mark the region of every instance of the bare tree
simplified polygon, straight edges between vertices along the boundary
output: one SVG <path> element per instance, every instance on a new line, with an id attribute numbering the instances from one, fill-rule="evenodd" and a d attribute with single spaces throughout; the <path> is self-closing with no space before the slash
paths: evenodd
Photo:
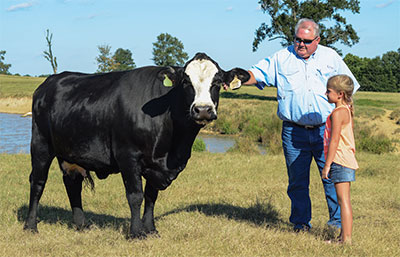
<path id="1" fill-rule="evenodd" d="M 47 32 L 46 37 L 46 39 L 48 47 L 48 51 L 44 51 L 44 56 L 50 63 L 52 67 L 54 74 L 58 73 L 57 72 L 57 61 L 55 56 L 53 56 L 52 49 L 52 38 L 53 34 L 49 32 L 49 29 L 47 29 L 46 32 Z"/>

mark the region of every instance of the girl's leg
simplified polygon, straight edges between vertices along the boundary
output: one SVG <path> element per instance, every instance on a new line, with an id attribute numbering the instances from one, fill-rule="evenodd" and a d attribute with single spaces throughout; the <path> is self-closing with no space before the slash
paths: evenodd
<path id="1" fill-rule="evenodd" d="M 353 220 L 352 210 L 350 198 L 350 182 L 341 182 L 339 183 L 335 183 L 335 186 L 337 194 L 338 201 L 341 209 L 341 218 L 342 226 L 341 237 L 341 241 L 344 243 L 351 243 L 352 226 Z"/>

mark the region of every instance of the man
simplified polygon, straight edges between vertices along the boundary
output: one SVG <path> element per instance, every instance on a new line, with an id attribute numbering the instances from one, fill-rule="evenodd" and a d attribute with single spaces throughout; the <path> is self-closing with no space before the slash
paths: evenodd
<path id="1" fill-rule="evenodd" d="M 262 90 L 266 85 L 273 85 L 277 87 L 278 113 L 279 118 L 283 120 L 282 133 L 282 141 L 289 182 L 287 192 L 291 202 L 291 211 L 290 222 L 294 224 L 295 231 L 308 231 L 311 227 L 311 203 L 309 195 L 309 182 L 311 161 L 313 157 L 321 174 L 325 161 L 323 149 L 323 135 L 326 118 L 333 109 L 333 105 L 329 104 L 325 95 L 326 89 L 326 83 L 329 77 L 338 74 L 347 74 L 353 79 L 355 86 L 355 91 L 359 88 L 359 84 L 342 59 L 333 49 L 320 45 L 319 27 L 312 19 L 300 19 L 295 28 L 294 44 L 261 61 L 249 70 L 251 77 L 245 84 L 254 84 Z M 340 211 L 334 186 L 330 180 L 322 179 L 329 212 L 328 225 L 341 228 Z"/>

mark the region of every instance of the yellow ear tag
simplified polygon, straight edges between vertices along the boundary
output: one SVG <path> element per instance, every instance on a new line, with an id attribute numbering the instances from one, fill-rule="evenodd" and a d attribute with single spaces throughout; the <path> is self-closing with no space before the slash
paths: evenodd
<path id="1" fill-rule="evenodd" d="M 241 81 L 237 78 L 236 74 L 234 78 L 229 85 L 232 90 L 235 90 L 240 88 L 241 86 Z"/>
<path id="2" fill-rule="evenodd" d="M 173 82 L 169 79 L 167 75 L 163 75 L 165 76 L 165 78 L 163 82 L 164 86 L 167 87 L 172 87 L 173 86 Z"/>

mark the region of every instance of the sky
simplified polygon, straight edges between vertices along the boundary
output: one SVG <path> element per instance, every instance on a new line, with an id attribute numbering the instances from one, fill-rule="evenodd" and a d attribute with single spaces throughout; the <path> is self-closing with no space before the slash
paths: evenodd
<path id="1" fill-rule="evenodd" d="M 37 76 L 43 74 L 52 74 L 51 64 L 44 58 L 43 51 L 47 50 L 46 33 L 47 28 L 53 34 L 52 43 L 52 51 L 58 62 L 58 72 L 67 71 L 75 71 L 93 73 L 97 70 L 96 58 L 99 54 L 98 46 L 109 45 L 113 53 L 117 48 L 130 49 L 134 61 L 138 67 L 152 65 L 152 48 L 159 34 L 167 33 L 179 39 L 184 44 L 184 50 L 191 58 L 198 52 L 204 52 L 217 62 L 225 71 L 237 67 L 247 69 L 260 60 L 271 55 L 282 48 L 279 40 L 264 40 L 256 52 L 251 51 L 255 31 L 264 22 L 270 25 L 270 17 L 261 10 L 257 0 L 106 0 L 0 0 L 0 50 L 6 50 L 4 63 L 11 64 L 10 73 L 15 74 Z M 341 13 L 353 27 L 360 38 L 360 42 L 350 47 L 339 44 L 334 46 L 342 50 L 344 56 L 349 53 L 362 57 L 374 58 L 390 51 L 396 51 L 400 46 L 400 0 L 360 0 L 360 15 L 348 11 Z"/>

